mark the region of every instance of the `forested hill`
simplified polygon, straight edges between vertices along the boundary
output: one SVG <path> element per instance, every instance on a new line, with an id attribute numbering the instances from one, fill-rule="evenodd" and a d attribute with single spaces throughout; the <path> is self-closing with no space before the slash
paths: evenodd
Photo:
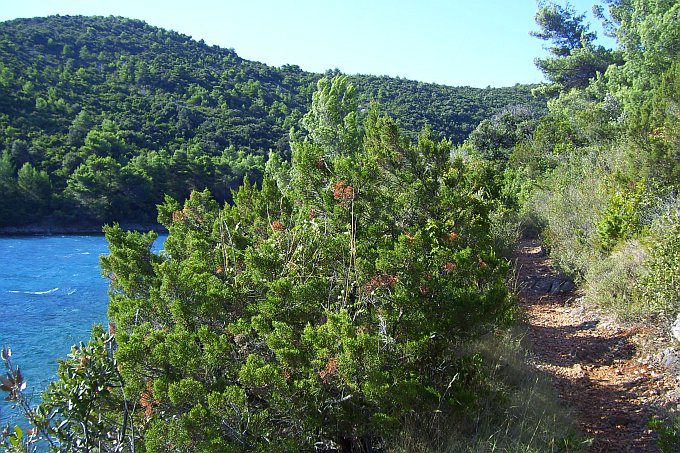
<path id="1" fill-rule="evenodd" d="M 147 223 L 155 218 L 155 205 L 163 200 L 164 193 L 182 200 L 193 189 L 209 188 L 219 200 L 225 200 L 246 175 L 256 180 L 270 150 L 287 157 L 289 132 L 304 114 L 320 74 L 310 73 L 290 64 L 277 68 L 242 59 L 232 50 L 209 45 L 181 34 L 151 26 L 142 21 L 122 18 L 53 16 L 45 18 L 21 19 L 0 23 L 0 204 L 0 226 L 39 222 L 48 219 L 52 222 L 90 221 L 95 224 L 115 220 Z M 480 121 L 507 105 L 538 103 L 530 94 L 531 86 L 523 85 L 507 88 L 458 88 L 385 77 L 357 76 L 351 77 L 364 107 L 375 99 L 411 136 L 428 123 L 436 135 L 460 143 Z"/>

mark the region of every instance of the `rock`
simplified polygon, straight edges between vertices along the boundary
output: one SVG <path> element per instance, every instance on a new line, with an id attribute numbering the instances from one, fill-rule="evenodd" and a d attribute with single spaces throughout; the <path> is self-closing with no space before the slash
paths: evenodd
<path id="1" fill-rule="evenodd" d="M 554 294 L 566 293 L 575 289 L 575 285 L 569 278 L 562 276 L 555 277 L 551 276 L 546 277 L 536 277 L 530 278 L 527 282 L 527 286 L 533 289 L 534 291 L 539 293 Z"/>
<path id="2" fill-rule="evenodd" d="M 665 394 L 667 400 L 670 401 L 676 401 L 680 400 L 680 390 L 671 390 Z"/>
<path id="3" fill-rule="evenodd" d="M 671 332 L 673 336 L 676 340 L 680 341 L 680 315 L 678 315 L 678 316 L 671 326 Z"/>
<path id="4" fill-rule="evenodd" d="M 598 326 L 599 322 L 599 320 L 597 319 L 593 319 L 588 321 L 584 321 L 579 327 L 579 329 L 584 330 L 590 330 L 594 329 Z"/>
<path id="5" fill-rule="evenodd" d="M 580 318 L 584 316 L 586 311 L 584 306 L 580 305 L 575 307 L 571 309 L 569 313 L 572 317 L 576 318 Z"/>
<path id="6" fill-rule="evenodd" d="M 576 377 L 582 377 L 585 375 L 583 369 L 582 365 L 580 363 L 576 363 L 572 368 L 573 372 L 578 376 Z"/>
<path id="7" fill-rule="evenodd" d="M 553 282 L 551 278 L 539 277 L 533 277 L 530 284 L 530 288 L 539 293 L 547 293 L 551 287 Z"/>
<path id="8" fill-rule="evenodd" d="M 669 347 L 662 352 L 660 356 L 660 363 L 667 368 L 673 371 L 680 371 L 680 357 L 675 349 Z"/>
<path id="9" fill-rule="evenodd" d="M 553 279 L 552 283 L 548 292 L 551 294 L 556 294 L 565 293 L 573 290 L 575 287 L 574 283 L 570 279 L 563 277 L 558 277 Z"/>

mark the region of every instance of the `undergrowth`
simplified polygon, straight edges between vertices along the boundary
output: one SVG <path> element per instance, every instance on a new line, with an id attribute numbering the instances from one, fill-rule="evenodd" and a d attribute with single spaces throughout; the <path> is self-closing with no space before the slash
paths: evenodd
<path id="1" fill-rule="evenodd" d="M 657 433 L 658 437 L 657 446 L 662 453 L 670 453 L 680 451 L 680 417 L 676 417 L 670 420 L 666 421 L 661 420 L 655 417 L 649 421 L 649 427 Z"/>
<path id="2" fill-rule="evenodd" d="M 391 451 L 403 452 L 426 451 L 457 452 L 570 452 L 579 451 L 588 444 L 580 433 L 570 411 L 561 404 L 547 376 L 531 365 L 531 356 L 524 343 L 525 329 L 517 326 L 506 331 L 486 335 L 470 346 L 471 350 L 480 354 L 483 359 L 487 390 L 478 403 L 466 417 L 440 418 L 433 423 L 431 429 L 423 429 L 422 421 L 414 419 L 404 432 L 387 447 Z"/>

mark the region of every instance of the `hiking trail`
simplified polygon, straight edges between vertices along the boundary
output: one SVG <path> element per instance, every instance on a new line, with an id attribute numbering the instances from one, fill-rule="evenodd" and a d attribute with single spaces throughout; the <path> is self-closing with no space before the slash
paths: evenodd
<path id="1" fill-rule="evenodd" d="M 588 451 L 599 452 L 656 452 L 654 433 L 647 427 L 651 416 L 663 414 L 665 408 L 678 406 L 678 384 L 676 379 L 653 364 L 653 360 L 641 353 L 642 345 L 655 339 L 656 334 L 651 328 L 640 325 L 621 325 L 594 310 L 586 309 L 580 302 L 578 290 L 571 281 L 559 274 L 537 239 L 522 239 L 516 252 L 515 260 L 519 298 L 527 317 L 528 335 L 536 366 L 551 377 L 561 399 L 571 408 L 584 435 L 593 441 Z"/>

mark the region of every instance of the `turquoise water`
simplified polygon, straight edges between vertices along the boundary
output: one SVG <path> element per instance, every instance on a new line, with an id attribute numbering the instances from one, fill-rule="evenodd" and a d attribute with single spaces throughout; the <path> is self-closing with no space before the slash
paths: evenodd
<path id="1" fill-rule="evenodd" d="M 0 237 L 0 345 L 11 346 L 13 363 L 20 366 L 27 383 L 26 393 L 37 403 L 40 394 L 48 382 L 56 377 L 57 359 L 68 355 L 72 345 L 89 339 L 92 323 L 106 324 L 108 282 L 101 275 L 98 262 L 99 256 L 108 253 L 107 242 L 103 235 L 89 236 Z M 14 419 L 8 405 L 3 400 L 0 404 L 0 421 L 1 425 Z"/>

